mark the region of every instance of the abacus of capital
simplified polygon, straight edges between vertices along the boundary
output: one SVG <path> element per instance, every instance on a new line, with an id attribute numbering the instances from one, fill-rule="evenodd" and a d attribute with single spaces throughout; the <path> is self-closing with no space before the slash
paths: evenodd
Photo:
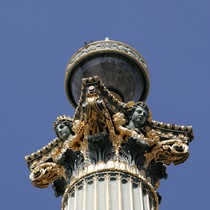
<path id="1" fill-rule="evenodd" d="M 149 74 L 146 62 L 140 54 L 130 46 L 120 42 L 105 39 L 104 41 L 94 42 L 87 44 L 73 55 L 67 66 L 65 80 L 65 87 L 67 96 L 72 105 L 76 108 L 75 114 L 72 118 L 65 115 L 59 116 L 53 125 L 57 137 L 41 149 L 25 157 L 30 171 L 30 179 L 33 185 L 40 188 L 45 188 L 51 185 L 56 196 L 63 196 L 61 210 L 158 210 L 161 197 L 157 192 L 161 178 L 167 179 L 166 166 L 170 164 L 181 164 L 189 157 L 189 144 L 193 138 L 192 126 L 181 126 L 154 121 L 150 110 L 145 101 L 148 94 L 150 85 Z"/>

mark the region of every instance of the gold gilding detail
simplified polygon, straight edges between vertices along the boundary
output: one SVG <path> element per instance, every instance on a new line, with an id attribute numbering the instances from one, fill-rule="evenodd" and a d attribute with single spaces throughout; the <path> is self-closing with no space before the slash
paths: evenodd
<path id="1" fill-rule="evenodd" d="M 64 167 L 59 165 L 55 163 L 53 163 L 47 162 L 49 163 L 44 163 L 34 168 L 31 172 L 29 177 L 32 182 L 33 185 L 40 188 L 45 188 L 55 180 L 62 177 L 65 178 L 65 171 Z"/>
<path id="2" fill-rule="evenodd" d="M 83 122 L 79 120 L 76 120 L 73 122 L 72 131 L 76 134 L 72 136 L 69 136 L 68 143 L 68 147 L 73 148 L 71 149 L 78 151 L 80 149 L 83 139 L 82 141 L 84 134 L 84 122 Z"/>
<path id="3" fill-rule="evenodd" d="M 30 155 L 26 156 L 26 160 L 31 171 L 30 178 L 33 185 L 42 188 L 48 187 L 55 180 L 63 177 L 67 183 L 71 182 L 64 194 L 63 200 L 65 200 L 71 187 L 87 176 L 96 173 L 107 172 L 107 181 L 109 178 L 108 172 L 122 172 L 136 177 L 146 184 L 150 190 L 155 195 L 156 204 L 158 199 L 155 191 L 159 186 L 159 178 L 155 179 L 147 172 L 153 169 L 152 163 L 160 162 L 168 165 L 172 163 L 177 164 L 184 162 L 189 157 L 188 144 L 193 137 L 191 126 L 180 126 L 153 121 L 151 112 L 148 107 L 148 118 L 139 126 L 130 126 L 132 110 L 137 104 L 131 101 L 126 104 L 121 102 L 106 89 L 98 78 L 94 77 L 85 79 L 83 81 L 81 97 L 73 121 L 70 117 L 60 116 L 54 126 L 62 121 L 66 121 L 71 122 L 69 128 L 72 132 L 63 140 L 57 138 L 41 149 Z M 104 148 L 111 153 L 105 153 L 99 157 L 98 153 L 100 149 L 104 150 Z M 94 143 L 98 144 L 96 149 L 91 147 Z M 57 163 L 65 165 L 67 171 L 63 167 Z M 65 164 L 61 160 L 66 160 Z M 71 166 L 66 167 L 66 163 Z M 95 155 L 98 158 L 91 157 Z M 85 161 L 81 164 L 79 161 Z M 94 81 L 94 85 L 90 84 Z"/>
<path id="4" fill-rule="evenodd" d="M 75 182 L 83 178 L 83 177 L 94 173 L 106 171 L 117 171 L 126 172 L 133 175 L 143 179 L 145 180 L 147 179 L 144 171 L 139 171 L 136 165 L 132 165 L 130 166 L 125 162 L 123 162 L 115 160 L 109 160 L 107 163 L 100 161 L 95 164 L 87 164 L 84 168 L 84 169 L 79 170 L 77 174 L 76 173 L 74 179 L 71 180 L 71 182 Z"/>
<path id="5" fill-rule="evenodd" d="M 167 140 L 159 142 L 158 143 L 151 151 L 151 152 L 145 154 L 146 158 L 146 161 L 147 165 L 153 160 L 160 162 L 160 161 L 168 165 L 172 163 L 176 164 L 175 165 L 183 162 L 188 158 L 189 154 L 189 149 L 187 144 L 183 142 L 179 139 L 170 139 L 172 140 Z"/>
<path id="6" fill-rule="evenodd" d="M 119 151 L 119 148 L 122 142 L 125 142 L 131 137 L 139 139 L 139 140 L 147 142 L 150 145 L 148 146 L 152 146 L 157 143 L 158 140 L 159 142 L 159 138 L 158 135 L 151 131 L 147 133 L 147 137 L 146 137 L 141 133 L 137 132 L 137 130 L 135 129 L 126 128 L 125 126 L 126 122 L 125 115 L 121 112 L 119 112 L 114 115 L 113 116 L 113 120 L 115 127 L 119 134 L 120 135 L 114 135 L 114 141 L 116 150 L 118 149 Z"/>

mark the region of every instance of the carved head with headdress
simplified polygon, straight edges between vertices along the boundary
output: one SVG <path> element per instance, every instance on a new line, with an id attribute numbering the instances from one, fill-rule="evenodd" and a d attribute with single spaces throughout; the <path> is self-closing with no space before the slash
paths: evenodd
<path id="1" fill-rule="evenodd" d="M 136 128 L 138 129 L 142 127 L 146 122 L 151 120 L 151 113 L 146 103 L 144 102 L 139 102 L 135 104 L 128 110 L 129 118 L 129 122 L 128 127 L 132 128 Z"/>
<path id="2" fill-rule="evenodd" d="M 73 119 L 72 119 L 68 116 L 62 115 L 64 116 L 61 116 L 57 117 L 57 121 L 54 122 L 53 125 L 55 132 L 58 138 L 59 138 L 64 141 L 65 140 L 67 139 L 69 135 L 73 133 L 72 130 Z"/>

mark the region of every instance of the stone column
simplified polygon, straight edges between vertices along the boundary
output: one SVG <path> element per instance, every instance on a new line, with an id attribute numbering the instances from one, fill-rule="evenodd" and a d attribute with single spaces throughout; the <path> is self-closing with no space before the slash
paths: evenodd
<path id="1" fill-rule="evenodd" d="M 102 162 L 97 163 L 95 166 L 91 164 L 85 169 L 81 172 L 78 178 L 68 186 L 64 194 L 62 202 L 62 210 L 127 210 L 158 210 L 158 197 L 153 186 L 146 180 L 136 167 L 130 167 L 125 163 L 111 160 L 106 163 Z"/>

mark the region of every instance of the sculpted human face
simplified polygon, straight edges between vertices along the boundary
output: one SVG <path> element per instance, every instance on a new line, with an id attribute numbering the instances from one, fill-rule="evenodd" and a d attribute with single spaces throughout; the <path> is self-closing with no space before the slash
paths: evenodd
<path id="1" fill-rule="evenodd" d="M 132 120 L 135 127 L 138 128 L 140 127 L 145 123 L 148 116 L 147 111 L 146 113 L 145 109 L 140 106 L 136 108 L 132 116 Z"/>
<path id="2" fill-rule="evenodd" d="M 57 133 L 59 138 L 63 140 L 66 140 L 70 134 L 71 133 L 69 127 L 68 129 L 68 125 L 67 127 L 64 123 L 60 123 L 62 124 L 57 125 L 56 130 Z"/>

